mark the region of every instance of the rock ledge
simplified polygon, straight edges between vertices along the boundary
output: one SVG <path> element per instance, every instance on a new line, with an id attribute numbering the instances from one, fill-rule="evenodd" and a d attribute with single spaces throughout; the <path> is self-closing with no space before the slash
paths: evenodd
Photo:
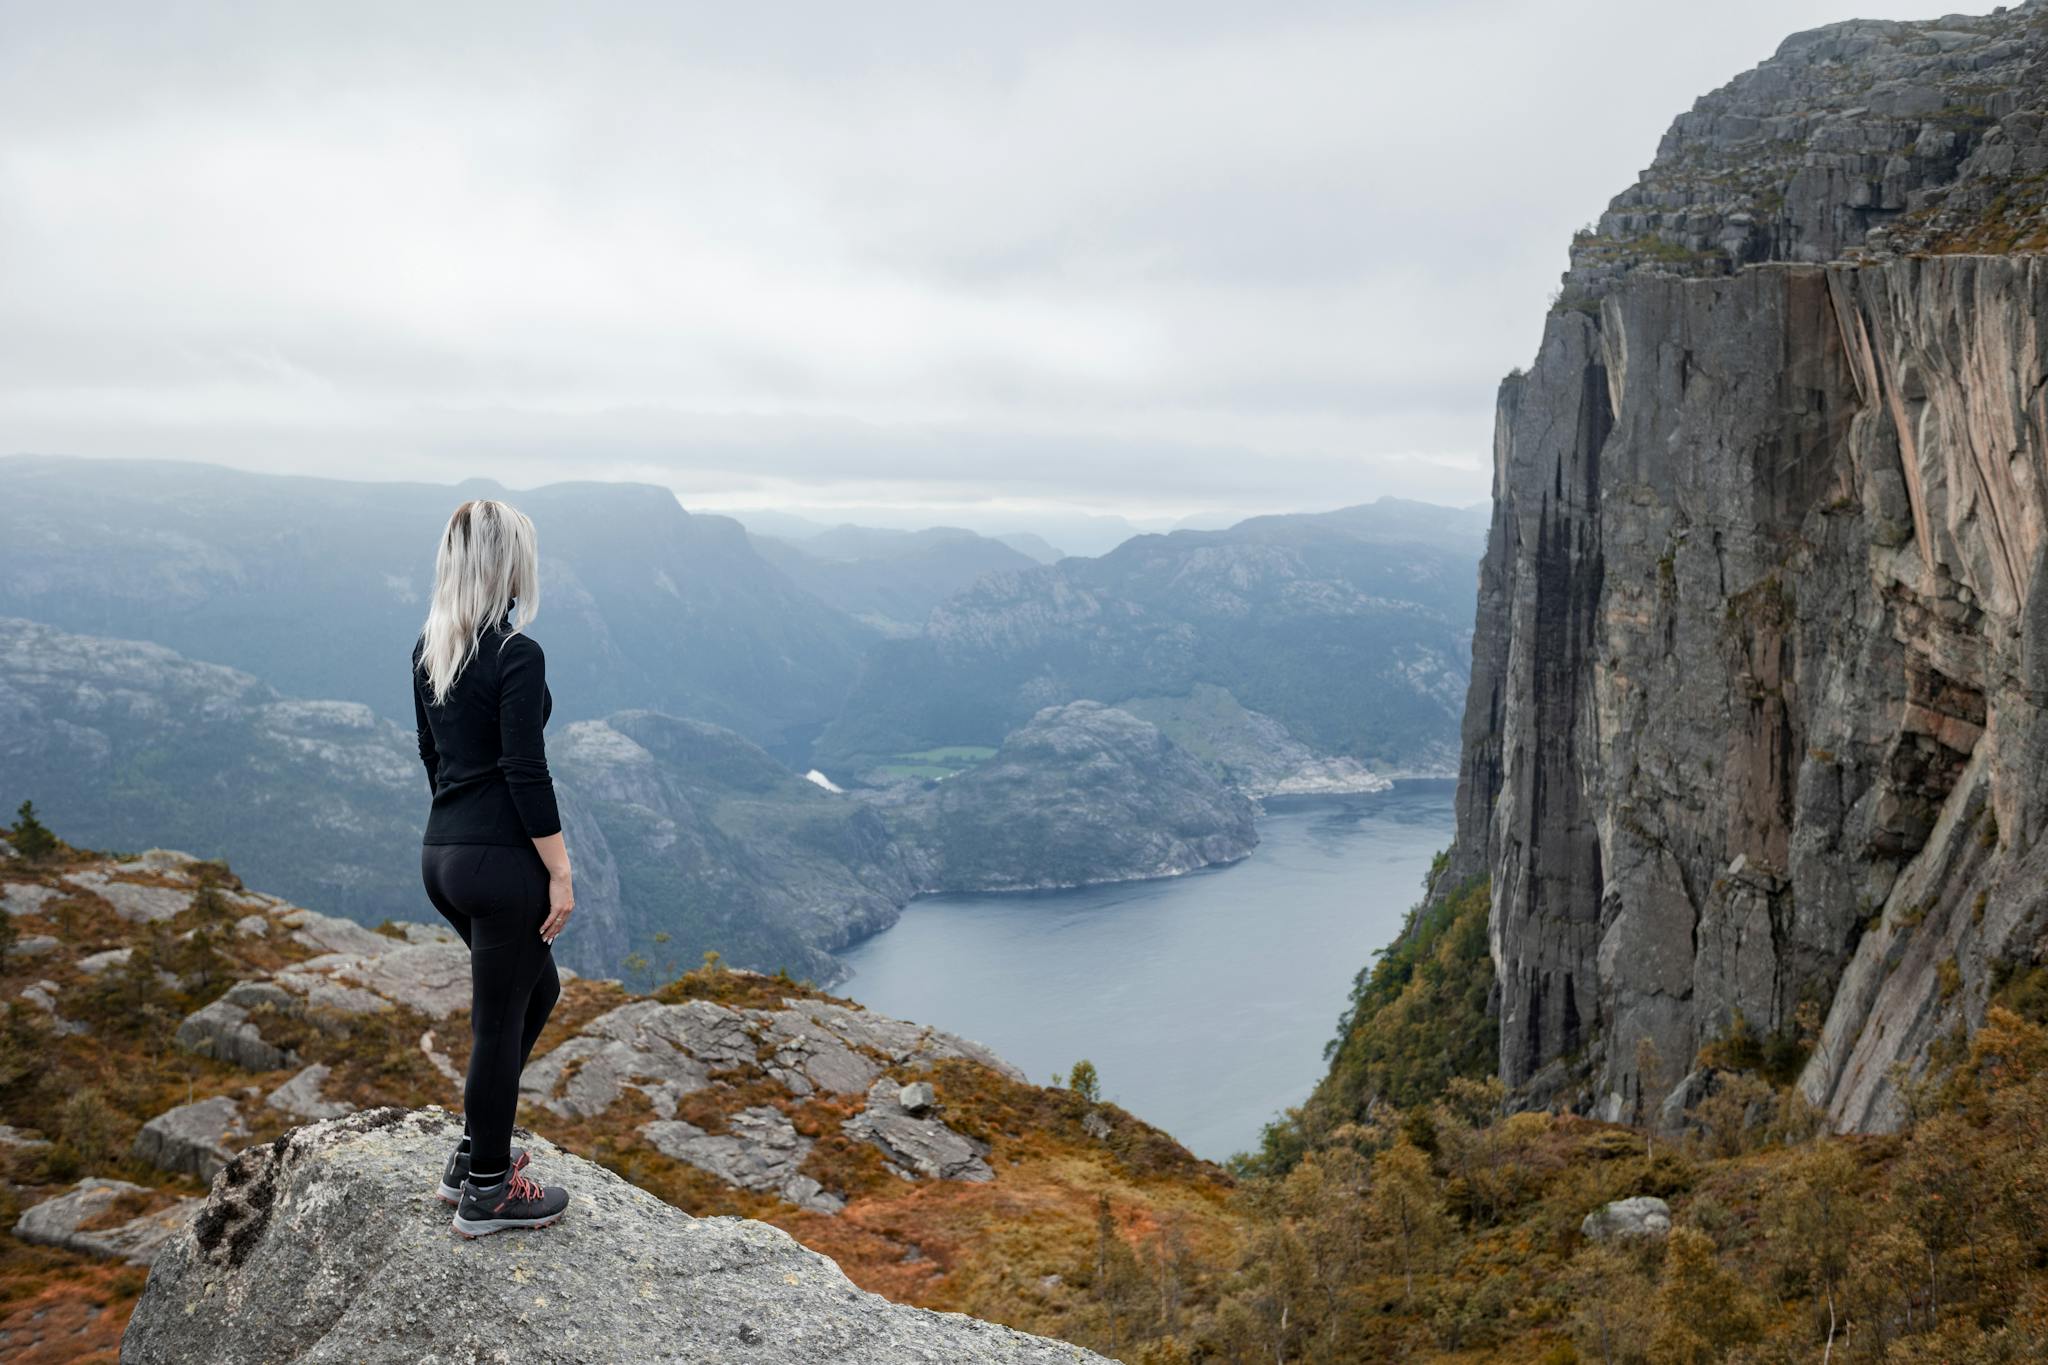
<path id="1" fill-rule="evenodd" d="M 460 1128 L 443 1110 L 382 1109 L 315 1124 L 241 1154 L 221 1173 L 196 1221 L 162 1249 L 123 1341 L 122 1360 L 156 1365 L 354 1362 L 376 1365 L 437 1361 L 517 1360 L 538 1365 L 619 1361 L 885 1364 L 1095 1362 L 1102 1358 L 1075 1346 L 961 1316 L 911 1308 L 856 1289 L 835 1264 L 767 1224 L 735 1218 L 694 1219 L 604 1170 L 537 1139 L 526 1140 L 540 1173 L 573 1189 L 575 1201 L 559 1226 L 466 1242 L 454 1235 L 435 1193 L 435 1173 Z"/>

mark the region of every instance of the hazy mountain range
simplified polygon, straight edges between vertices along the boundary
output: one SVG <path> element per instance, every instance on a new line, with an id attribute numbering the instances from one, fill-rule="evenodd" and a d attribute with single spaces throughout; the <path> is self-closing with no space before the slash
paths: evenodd
<path id="1" fill-rule="evenodd" d="M 1246 794 L 1368 788 L 1379 770 L 1440 769 L 1454 751 L 1457 702 L 1465 688 L 1479 521 L 1470 513 L 1387 502 L 1328 514 L 1257 518 L 1226 530 L 1137 536 L 1103 557 L 1049 563 L 969 529 L 834 527 L 789 542 L 684 510 L 664 488 L 582 482 L 523 491 L 266 476 L 201 465 L 11 457 L 0 473 L 0 804 L 33 797 L 61 831 L 102 847 L 172 839 L 203 855 L 222 855 L 305 901 L 364 921 L 425 916 L 413 852 L 427 801 L 399 659 L 419 626 L 439 528 L 460 498 L 503 495 L 536 517 L 543 551 L 542 617 L 556 709 L 549 739 L 589 911 L 572 962 L 609 973 L 663 936 L 674 967 L 713 947 L 740 963 L 831 977 L 834 950 L 891 922 L 906 899 L 926 890 L 1015 888 L 1161 875 L 1243 856 L 1254 840 Z M 814 760 L 859 792 L 836 794 L 800 776 Z"/>
<path id="2" fill-rule="evenodd" d="M 1084 697 L 1107 702 L 1188 698 L 1203 684 L 1226 688 L 1241 706 L 1270 717 L 1318 753 L 1351 756 L 1383 770 L 1441 771 L 1455 766 L 1459 720 L 1469 673 L 1474 563 L 1484 544 L 1484 513 L 1385 500 L 1332 513 L 1254 518 L 1222 531 L 1187 531 L 1135 537 L 1104 556 L 987 575 L 937 608 L 920 636 L 876 644 L 846 705 L 818 743 L 817 760 L 835 772 L 858 773 L 934 746 L 991 745 L 1042 706 Z"/>

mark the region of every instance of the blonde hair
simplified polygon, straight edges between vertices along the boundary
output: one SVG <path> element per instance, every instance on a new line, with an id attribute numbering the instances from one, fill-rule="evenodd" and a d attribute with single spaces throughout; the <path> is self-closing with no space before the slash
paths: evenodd
<path id="1" fill-rule="evenodd" d="M 451 516 L 439 544 L 433 593 L 423 630 L 418 668 L 426 675 L 433 703 L 443 701 L 476 651 L 483 630 L 501 621 L 509 608 L 515 609 L 510 633 L 517 633 L 536 616 L 538 600 L 536 533 L 530 519 L 507 503 L 474 499 L 460 505 Z"/>

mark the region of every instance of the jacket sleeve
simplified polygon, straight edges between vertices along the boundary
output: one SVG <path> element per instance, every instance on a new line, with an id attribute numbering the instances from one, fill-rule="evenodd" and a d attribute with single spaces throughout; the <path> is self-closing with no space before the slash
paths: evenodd
<path id="1" fill-rule="evenodd" d="M 430 796 L 437 794 L 438 752 L 427 716 L 424 690 L 425 682 L 419 668 L 422 647 L 416 643 L 412 653 L 411 680 L 415 709 L 418 751 L 426 770 Z"/>
<path id="2" fill-rule="evenodd" d="M 503 651 L 499 715 L 501 736 L 499 763 L 524 830 L 530 838 L 542 838 L 562 831 L 556 798 L 546 761 L 543 734 L 546 692 L 544 655 L 539 645 L 521 634 L 506 639 Z"/>

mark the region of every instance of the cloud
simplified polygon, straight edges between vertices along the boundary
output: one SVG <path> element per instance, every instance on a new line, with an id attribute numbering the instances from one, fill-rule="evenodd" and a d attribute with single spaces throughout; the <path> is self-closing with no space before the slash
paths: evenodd
<path id="1" fill-rule="evenodd" d="M 1820 4 L 1732 0 L 1705 26 L 1691 12 L 1586 0 L 1533 4 L 1453 4 L 627 5 L 0 5 L 0 119 L 0 448 L 197 458 L 310 472 L 544 479 L 640 473 L 706 498 L 831 488 L 864 500 L 1025 498 L 1136 512 L 1324 506 L 1389 492 L 1461 502 L 1485 496 L 1494 384 L 1531 352 L 1569 233 L 1630 180 L 1680 105 L 1769 53 L 1788 30 L 1836 17 Z"/>

